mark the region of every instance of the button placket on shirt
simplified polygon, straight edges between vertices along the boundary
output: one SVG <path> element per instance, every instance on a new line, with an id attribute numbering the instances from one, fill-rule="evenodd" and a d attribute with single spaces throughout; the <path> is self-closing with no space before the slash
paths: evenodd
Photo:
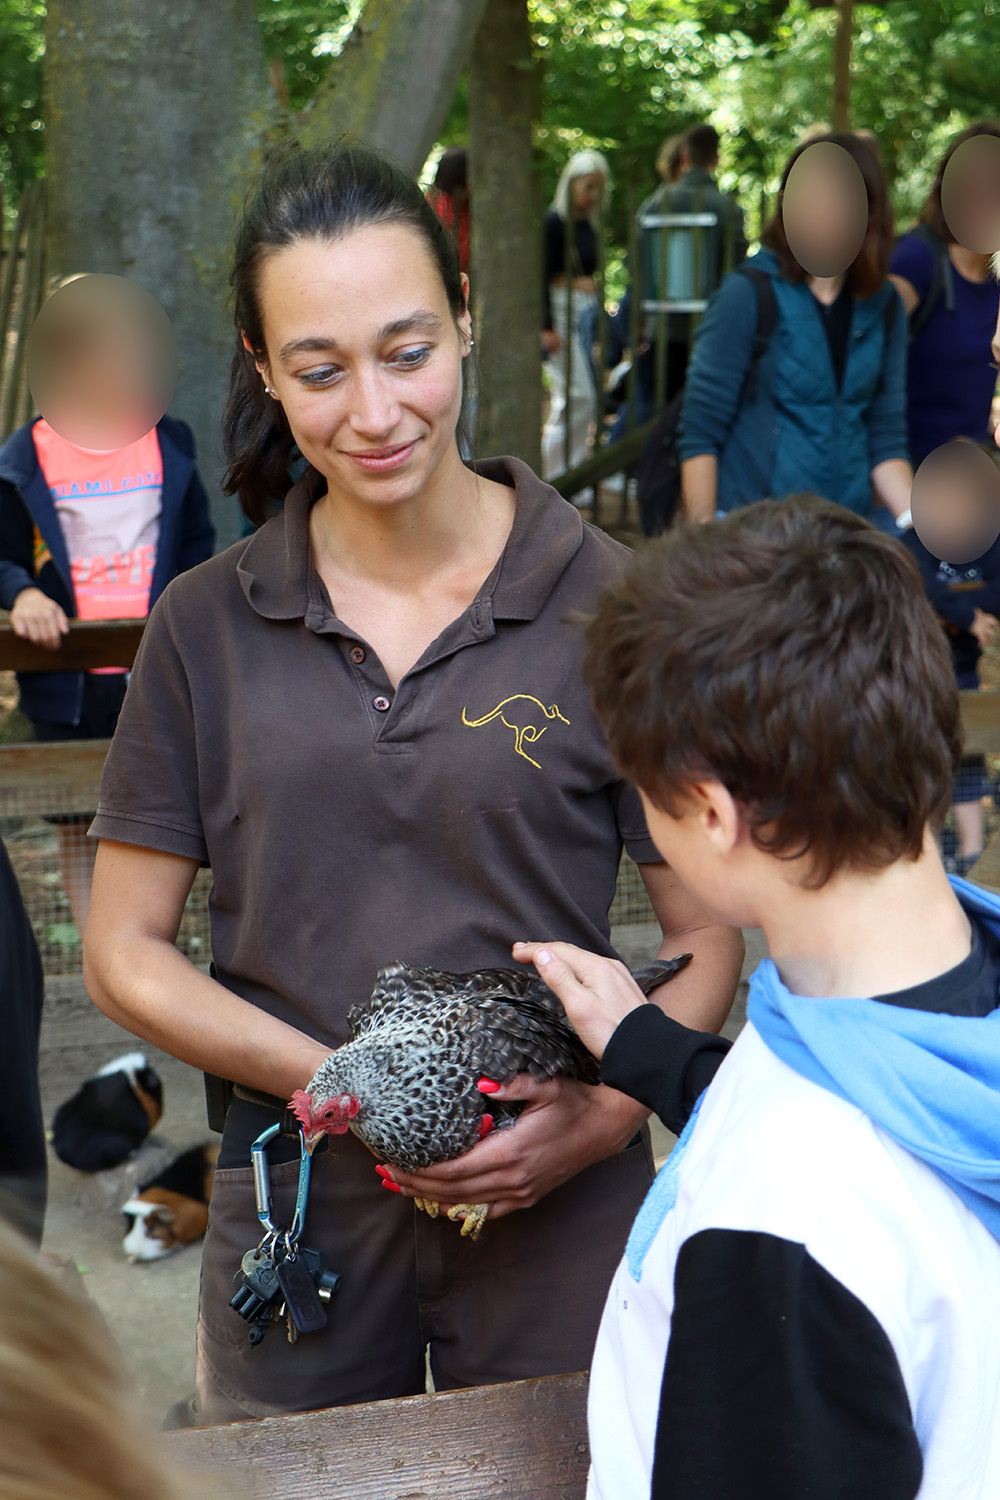
<path id="1" fill-rule="evenodd" d="M 385 717 L 392 708 L 395 696 L 378 659 L 370 650 L 355 640 L 352 644 L 344 643 L 346 655 L 364 697 L 377 716 L 375 723 L 376 734 L 380 734 L 385 723 Z"/>

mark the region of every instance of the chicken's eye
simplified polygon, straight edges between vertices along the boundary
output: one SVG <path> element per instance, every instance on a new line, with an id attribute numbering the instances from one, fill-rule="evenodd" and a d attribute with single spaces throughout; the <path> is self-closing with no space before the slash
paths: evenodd
<path id="1" fill-rule="evenodd" d="M 328 1119 L 333 1117 L 335 1111 L 333 1107 L 328 1107 L 324 1112 L 323 1117 Z"/>

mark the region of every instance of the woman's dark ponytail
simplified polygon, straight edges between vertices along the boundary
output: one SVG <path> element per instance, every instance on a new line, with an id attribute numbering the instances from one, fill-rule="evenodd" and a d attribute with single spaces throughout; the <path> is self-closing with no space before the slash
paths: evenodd
<path id="1" fill-rule="evenodd" d="M 255 526 L 261 525 L 271 516 L 291 485 L 290 465 L 295 443 L 280 403 L 265 393 L 263 382 L 251 356 L 240 341 L 232 360 L 227 394 L 222 419 L 223 447 L 228 464 L 222 488 L 226 494 L 238 493 L 243 511 Z"/>

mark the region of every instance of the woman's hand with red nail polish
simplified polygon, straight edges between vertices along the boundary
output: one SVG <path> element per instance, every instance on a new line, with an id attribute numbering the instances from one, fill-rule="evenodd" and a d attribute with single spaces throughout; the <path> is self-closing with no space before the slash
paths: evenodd
<path id="1" fill-rule="evenodd" d="M 503 1084 L 502 1099 L 523 1101 L 524 1107 L 510 1128 L 491 1128 L 464 1155 L 410 1174 L 397 1167 L 393 1169 L 407 1196 L 430 1200 L 443 1205 L 490 1202 L 491 1220 L 529 1206 L 588 1165 L 624 1148 L 649 1113 L 644 1107 L 611 1089 L 590 1086 L 563 1077 L 539 1081 L 524 1073 Z"/>

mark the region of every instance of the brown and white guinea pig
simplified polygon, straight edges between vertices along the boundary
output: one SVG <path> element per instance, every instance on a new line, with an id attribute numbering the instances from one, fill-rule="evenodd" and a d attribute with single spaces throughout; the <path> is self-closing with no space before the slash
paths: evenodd
<path id="1" fill-rule="evenodd" d="M 163 1103 L 161 1080 L 142 1052 L 132 1052 L 112 1060 L 86 1081 L 72 1097 L 59 1106 L 53 1120 L 51 1139 L 55 1153 L 62 1162 L 81 1171 L 94 1172 L 118 1166 L 134 1153 L 161 1118 Z"/>
<path id="2" fill-rule="evenodd" d="M 130 1221 L 123 1245 L 127 1258 L 133 1262 L 159 1259 L 186 1244 L 192 1243 L 204 1234 L 208 1224 L 208 1207 L 219 1150 L 218 1144 L 212 1143 L 190 1149 L 176 1158 L 123 1205 L 122 1212 Z"/>

